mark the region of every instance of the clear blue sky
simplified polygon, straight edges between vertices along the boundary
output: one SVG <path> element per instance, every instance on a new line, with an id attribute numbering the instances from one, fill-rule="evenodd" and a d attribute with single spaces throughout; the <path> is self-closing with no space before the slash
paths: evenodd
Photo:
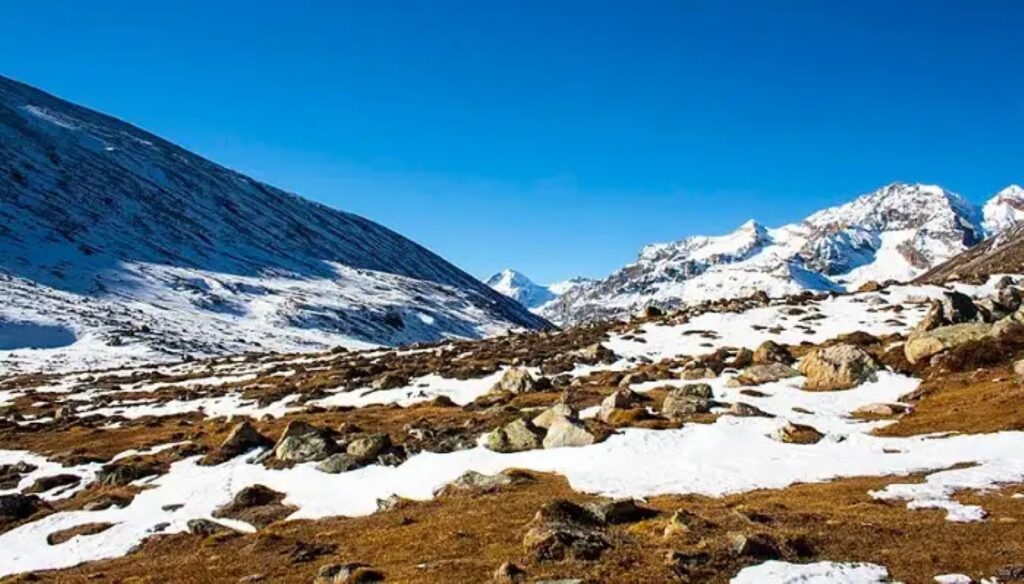
<path id="1" fill-rule="evenodd" d="M 895 180 L 939 183 L 978 202 L 1010 182 L 1024 182 L 1024 1 L 904 1 L 601 2 L 594 0 L 509 1 L 174 1 L 47 0 L 4 3 L 0 32 L 1 73 L 129 121 L 235 169 L 322 202 L 372 218 L 422 243 L 479 276 L 513 265 L 542 283 L 578 274 L 602 275 L 631 260 L 644 243 L 730 231 L 751 216 L 775 226 Z"/>

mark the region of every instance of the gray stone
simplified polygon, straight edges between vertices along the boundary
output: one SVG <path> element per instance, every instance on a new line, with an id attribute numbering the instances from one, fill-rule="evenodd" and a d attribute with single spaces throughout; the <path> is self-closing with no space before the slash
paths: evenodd
<path id="1" fill-rule="evenodd" d="M 486 447 L 494 452 L 509 453 L 537 449 L 543 447 L 544 430 L 536 426 L 532 422 L 521 419 L 517 419 L 488 433 L 485 443 Z"/>
<path id="2" fill-rule="evenodd" d="M 544 448 L 571 447 L 590 445 L 596 442 L 596 438 L 594 434 L 588 430 L 582 422 L 565 418 L 559 418 L 551 424 L 543 441 Z"/>

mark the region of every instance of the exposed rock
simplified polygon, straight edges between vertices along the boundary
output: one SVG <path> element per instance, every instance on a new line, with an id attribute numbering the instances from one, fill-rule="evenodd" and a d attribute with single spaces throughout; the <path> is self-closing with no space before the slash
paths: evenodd
<path id="1" fill-rule="evenodd" d="M 662 414 L 671 419 L 678 420 L 692 414 L 705 413 L 710 410 L 713 395 L 711 386 L 707 384 L 693 384 L 673 389 L 665 396 L 662 405 Z"/>
<path id="2" fill-rule="evenodd" d="M 237 531 L 225 525 L 203 518 L 192 519 L 187 522 L 187 529 L 190 534 L 197 535 L 209 536 L 222 533 L 237 533 Z"/>
<path id="3" fill-rule="evenodd" d="M 691 380 L 712 379 L 718 376 L 713 369 L 705 367 L 693 367 L 695 368 L 685 369 L 679 374 L 679 378 L 685 380 Z"/>
<path id="4" fill-rule="evenodd" d="M 774 416 L 752 405 L 742 402 L 733 402 L 726 412 L 727 415 L 731 415 L 739 417 L 765 417 L 770 418 Z"/>
<path id="5" fill-rule="evenodd" d="M 669 538 L 688 534 L 694 531 L 703 531 L 713 528 L 715 524 L 696 514 L 686 510 L 681 509 L 674 512 L 667 524 L 663 533 L 664 537 Z"/>
<path id="6" fill-rule="evenodd" d="M 386 581 L 383 573 L 366 564 L 352 562 L 340 564 L 329 564 L 321 567 L 318 571 L 314 580 L 314 584 L 364 584 Z"/>
<path id="7" fill-rule="evenodd" d="M 559 418 L 552 423 L 548 429 L 545 437 L 543 443 L 544 448 L 571 447 L 590 445 L 596 442 L 596 436 L 590 431 L 586 427 L 581 421 L 564 418 Z"/>
<path id="8" fill-rule="evenodd" d="M 375 433 L 362 436 L 350 441 L 346 449 L 347 454 L 359 463 L 366 464 L 371 462 L 386 451 L 392 447 L 392 442 L 388 433 Z"/>
<path id="9" fill-rule="evenodd" d="M 610 364 L 616 361 L 618 357 L 615 353 L 600 343 L 595 343 L 577 351 L 576 354 L 580 361 L 587 364 L 597 364 L 599 363 Z"/>
<path id="10" fill-rule="evenodd" d="M 336 474 L 349 471 L 364 466 L 354 457 L 346 453 L 336 453 L 329 456 L 318 464 L 316 468 L 322 472 L 330 474 Z"/>
<path id="11" fill-rule="evenodd" d="M 851 413 L 854 415 L 865 416 L 890 417 L 900 415 L 905 413 L 909 410 L 908 406 L 902 404 L 882 403 L 874 403 L 861 406 Z"/>
<path id="12" fill-rule="evenodd" d="M 30 494 L 44 493 L 60 487 L 67 487 L 77 485 L 82 481 L 80 476 L 68 474 L 59 474 L 39 478 L 30 486 L 24 490 L 25 493 Z"/>
<path id="13" fill-rule="evenodd" d="M 991 315 L 979 309 L 970 297 L 958 292 L 944 292 L 942 298 L 932 301 L 929 311 L 914 329 L 915 333 L 929 331 L 941 327 L 956 324 L 991 321 Z"/>
<path id="14" fill-rule="evenodd" d="M 234 426 L 227 437 L 221 444 L 217 450 L 209 454 L 202 460 L 200 464 L 209 465 L 218 464 L 245 453 L 254 449 L 272 446 L 272 441 L 261 434 L 246 420 Z"/>
<path id="15" fill-rule="evenodd" d="M 867 281 L 857 288 L 857 293 L 864 293 L 877 292 L 882 289 L 882 285 L 875 281 Z"/>
<path id="16" fill-rule="evenodd" d="M 789 422 L 776 432 L 776 439 L 784 443 L 805 445 L 818 443 L 824 436 L 823 434 L 811 426 Z"/>
<path id="17" fill-rule="evenodd" d="M 293 506 L 281 504 L 286 495 L 259 484 L 244 487 L 235 495 L 230 503 L 221 507 L 214 511 L 213 517 L 233 519 L 246 522 L 258 528 L 263 528 L 275 522 L 286 518 L 297 509 Z"/>
<path id="18" fill-rule="evenodd" d="M 495 572 L 493 576 L 493 581 L 497 584 L 522 584 L 526 582 L 526 571 L 519 566 L 510 562 L 504 562 Z"/>
<path id="19" fill-rule="evenodd" d="M 777 362 L 766 364 L 756 364 L 748 367 L 735 377 L 727 382 L 727 386 L 732 387 L 761 385 L 767 383 L 775 382 L 780 380 L 797 376 L 798 372 L 788 365 Z"/>
<path id="20" fill-rule="evenodd" d="M 640 398 L 637 393 L 629 389 L 622 388 L 615 391 L 602 400 L 600 410 L 599 417 L 604 421 L 608 422 L 616 411 L 630 409 L 636 406 L 640 402 Z"/>
<path id="21" fill-rule="evenodd" d="M 438 488 L 434 494 L 440 496 L 463 490 L 468 490 L 484 492 L 492 492 L 506 486 L 521 484 L 525 482 L 531 482 L 535 480 L 533 476 L 527 473 L 513 469 L 509 469 L 494 475 L 487 475 L 474 471 L 468 471 L 456 479 Z"/>
<path id="22" fill-rule="evenodd" d="M 327 431 L 315 427 L 305 422 L 296 420 L 290 422 L 274 447 L 273 451 L 275 456 L 279 460 L 289 462 L 302 462 L 322 460 L 328 456 L 338 451 L 338 446 Z"/>
<path id="23" fill-rule="evenodd" d="M 542 413 L 533 418 L 532 422 L 534 426 L 545 429 L 549 428 L 553 422 L 559 418 L 578 419 L 578 412 L 571 406 L 565 403 L 560 402 L 542 412 Z"/>
<path id="24" fill-rule="evenodd" d="M 96 480 L 100 485 L 107 486 L 121 486 L 126 485 L 136 480 L 160 473 L 159 467 L 153 464 L 144 462 L 117 462 L 103 466 L 96 476 Z"/>
<path id="25" fill-rule="evenodd" d="M 611 544 L 604 534 L 601 521 L 586 509 L 566 500 L 554 500 L 544 505 L 530 523 L 523 541 L 524 549 L 538 561 L 557 561 L 568 559 L 588 561 L 598 559 Z"/>
<path id="26" fill-rule="evenodd" d="M 61 544 L 77 536 L 84 536 L 95 535 L 104 532 L 115 524 L 100 522 L 94 523 L 79 524 L 73 527 L 49 533 L 46 538 L 47 544 L 52 546 Z"/>
<path id="27" fill-rule="evenodd" d="M 544 430 L 536 426 L 532 422 L 521 419 L 517 419 L 487 434 L 485 446 L 494 452 L 509 453 L 537 449 L 543 447 Z"/>
<path id="28" fill-rule="evenodd" d="M 981 323 L 965 323 L 936 328 L 929 331 L 913 333 L 904 345 L 904 353 L 907 359 L 911 364 L 915 364 L 949 349 L 974 341 L 980 340 L 992 335 L 993 329 L 992 325 Z"/>
<path id="29" fill-rule="evenodd" d="M 798 369 L 806 378 L 804 389 L 818 391 L 827 391 L 847 389 L 854 387 L 866 381 L 873 381 L 877 379 L 878 363 L 871 355 L 859 347 L 848 344 L 840 344 L 817 349 L 803 358 L 799 364 Z"/>
<path id="30" fill-rule="evenodd" d="M 497 384 L 492 388 L 492 392 L 503 392 L 515 394 L 529 393 L 537 390 L 537 383 L 529 371 L 523 368 L 512 368 L 507 370 Z"/>
<path id="31" fill-rule="evenodd" d="M 752 362 L 757 365 L 766 365 L 776 363 L 787 365 L 794 363 L 795 359 L 788 349 L 774 341 L 768 340 L 760 344 L 754 352 L 752 358 Z"/>
<path id="32" fill-rule="evenodd" d="M 634 499 L 626 498 L 627 499 L 606 500 L 591 502 L 584 507 L 589 511 L 601 522 L 607 524 L 620 524 L 637 522 L 657 515 L 657 511 L 638 505 Z"/>
<path id="33" fill-rule="evenodd" d="M 410 379 L 406 376 L 393 372 L 387 372 L 376 378 L 371 384 L 371 388 L 377 390 L 388 390 L 403 387 L 409 385 Z"/>
<path id="34" fill-rule="evenodd" d="M 729 537 L 729 549 L 735 556 L 747 557 L 759 560 L 764 560 L 777 559 L 781 557 L 781 553 L 779 545 L 769 536 L 764 534 L 756 533 L 751 535 L 743 534 L 734 534 Z"/>
<path id="35" fill-rule="evenodd" d="M 0 495 L 0 525 L 9 522 L 27 518 L 34 514 L 38 510 L 46 505 L 38 496 L 17 493 L 13 494 Z"/>

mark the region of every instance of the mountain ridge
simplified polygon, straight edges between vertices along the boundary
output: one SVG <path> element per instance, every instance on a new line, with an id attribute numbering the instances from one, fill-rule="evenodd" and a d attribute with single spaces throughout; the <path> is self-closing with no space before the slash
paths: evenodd
<path id="1" fill-rule="evenodd" d="M 234 172 L 123 121 L 68 102 L 14 80 L 0 77 L 0 273 L 0 323 L 60 328 L 94 345 L 89 366 L 135 360 L 137 352 L 160 358 L 242 352 L 258 347 L 285 350 L 321 349 L 338 344 L 395 344 L 497 334 L 511 327 L 542 328 L 548 324 L 422 246 L 372 221 L 308 200 Z M 53 346 L 49 356 L 24 345 L 20 354 L 4 356 L 9 364 L 72 358 Z"/>

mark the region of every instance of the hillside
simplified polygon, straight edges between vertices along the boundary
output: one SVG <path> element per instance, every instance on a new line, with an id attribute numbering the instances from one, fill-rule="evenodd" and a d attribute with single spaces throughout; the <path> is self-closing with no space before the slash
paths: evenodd
<path id="1" fill-rule="evenodd" d="M 0 362 L 9 368 L 73 368 L 106 366 L 136 361 L 268 350 L 292 351 L 347 346 L 392 345 L 454 337 L 478 338 L 516 327 L 539 328 L 546 323 L 425 248 L 374 222 L 318 204 L 235 173 L 130 125 L 5 78 L 0 80 Z"/>

